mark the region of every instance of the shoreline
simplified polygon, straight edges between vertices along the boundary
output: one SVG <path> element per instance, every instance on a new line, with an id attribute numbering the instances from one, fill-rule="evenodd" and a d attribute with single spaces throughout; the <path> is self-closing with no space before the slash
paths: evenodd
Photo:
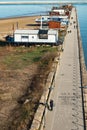
<path id="1" fill-rule="evenodd" d="M 13 19 L 25 18 L 34 17 L 38 16 L 37 17 L 42 15 L 30 15 L 28 16 L 13 16 L 4 18 L 0 18 L 0 20 L 4 20 Z"/>
<path id="2" fill-rule="evenodd" d="M 39 15 L 31 15 L 27 16 L 15 16 L 3 18 L 0 18 L 0 20 L 4 20 L 15 19 L 19 19 L 24 18 L 22 19 L 26 18 L 35 17 L 41 16 Z"/>

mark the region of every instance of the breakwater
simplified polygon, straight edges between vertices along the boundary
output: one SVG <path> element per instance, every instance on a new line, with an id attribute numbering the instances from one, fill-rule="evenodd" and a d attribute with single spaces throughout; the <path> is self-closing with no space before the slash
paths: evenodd
<path id="1" fill-rule="evenodd" d="M 76 27 L 78 27 L 77 30 L 78 39 L 79 53 L 80 65 L 81 79 L 81 83 L 82 87 L 81 85 L 82 95 L 83 105 L 83 109 L 84 123 L 84 130 L 87 130 L 87 73 L 86 66 L 84 58 L 83 48 L 82 45 L 82 41 L 80 33 L 80 28 L 78 20 L 78 16 L 77 19 L 78 26 Z"/>

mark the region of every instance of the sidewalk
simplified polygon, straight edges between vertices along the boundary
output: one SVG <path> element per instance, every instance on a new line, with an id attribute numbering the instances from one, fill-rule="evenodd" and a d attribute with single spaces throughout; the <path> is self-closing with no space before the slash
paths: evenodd
<path id="1" fill-rule="evenodd" d="M 44 120 L 45 120 L 44 124 L 45 126 L 44 130 L 84 130 L 83 118 L 82 103 L 81 87 L 80 70 L 78 48 L 77 30 L 76 27 L 76 15 L 75 8 L 73 8 L 71 15 L 72 18 L 70 19 L 70 23 L 68 29 L 66 37 L 65 36 L 64 50 L 63 54 L 60 60 L 60 65 L 56 73 L 55 84 L 55 86 L 53 90 L 50 98 L 54 100 L 54 104 L 55 104 L 53 111 L 51 111 L 47 110 Z M 71 34 L 70 32 L 71 29 Z M 69 34 L 68 32 L 69 30 Z"/>

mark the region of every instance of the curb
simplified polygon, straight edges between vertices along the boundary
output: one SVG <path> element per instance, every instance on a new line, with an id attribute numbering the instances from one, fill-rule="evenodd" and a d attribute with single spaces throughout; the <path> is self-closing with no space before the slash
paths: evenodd
<path id="1" fill-rule="evenodd" d="M 53 64 L 51 71 L 49 74 L 46 84 L 46 89 L 44 91 L 43 95 L 42 95 L 40 100 L 40 104 L 36 112 L 31 126 L 30 130 L 39 130 L 43 127 L 44 127 L 43 119 L 44 117 L 45 112 L 48 102 L 48 101 L 52 88 L 55 76 L 57 67 L 58 66 L 58 62 L 57 57 L 56 57 Z"/>

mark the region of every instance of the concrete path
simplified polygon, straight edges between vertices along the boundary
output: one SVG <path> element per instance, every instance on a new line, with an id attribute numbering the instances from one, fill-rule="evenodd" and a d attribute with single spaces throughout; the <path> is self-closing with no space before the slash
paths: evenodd
<path id="1" fill-rule="evenodd" d="M 76 23 L 76 15 L 75 9 L 74 7 L 71 14 L 70 23 L 67 31 L 70 31 L 71 29 L 71 34 L 70 32 L 66 34 L 64 45 L 64 51 L 61 57 L 60 61 L 60 65 L 58 69 L 57 70 L 55 82 L 55 86 L 53 90 L 52 91 L 51 97 L 54 101 L 54 107 L 53 111 L 51 111 L 47 110 L 44 120 L 45 125 L 44 130 L 84 130 L 83 118 L 82 103 L 81 87 L 80 70 L 78 48 L 77 31 L 76 26 L 75 28 L 73 27 L 77 24 L 73 22 L 75 21 Z"/>

